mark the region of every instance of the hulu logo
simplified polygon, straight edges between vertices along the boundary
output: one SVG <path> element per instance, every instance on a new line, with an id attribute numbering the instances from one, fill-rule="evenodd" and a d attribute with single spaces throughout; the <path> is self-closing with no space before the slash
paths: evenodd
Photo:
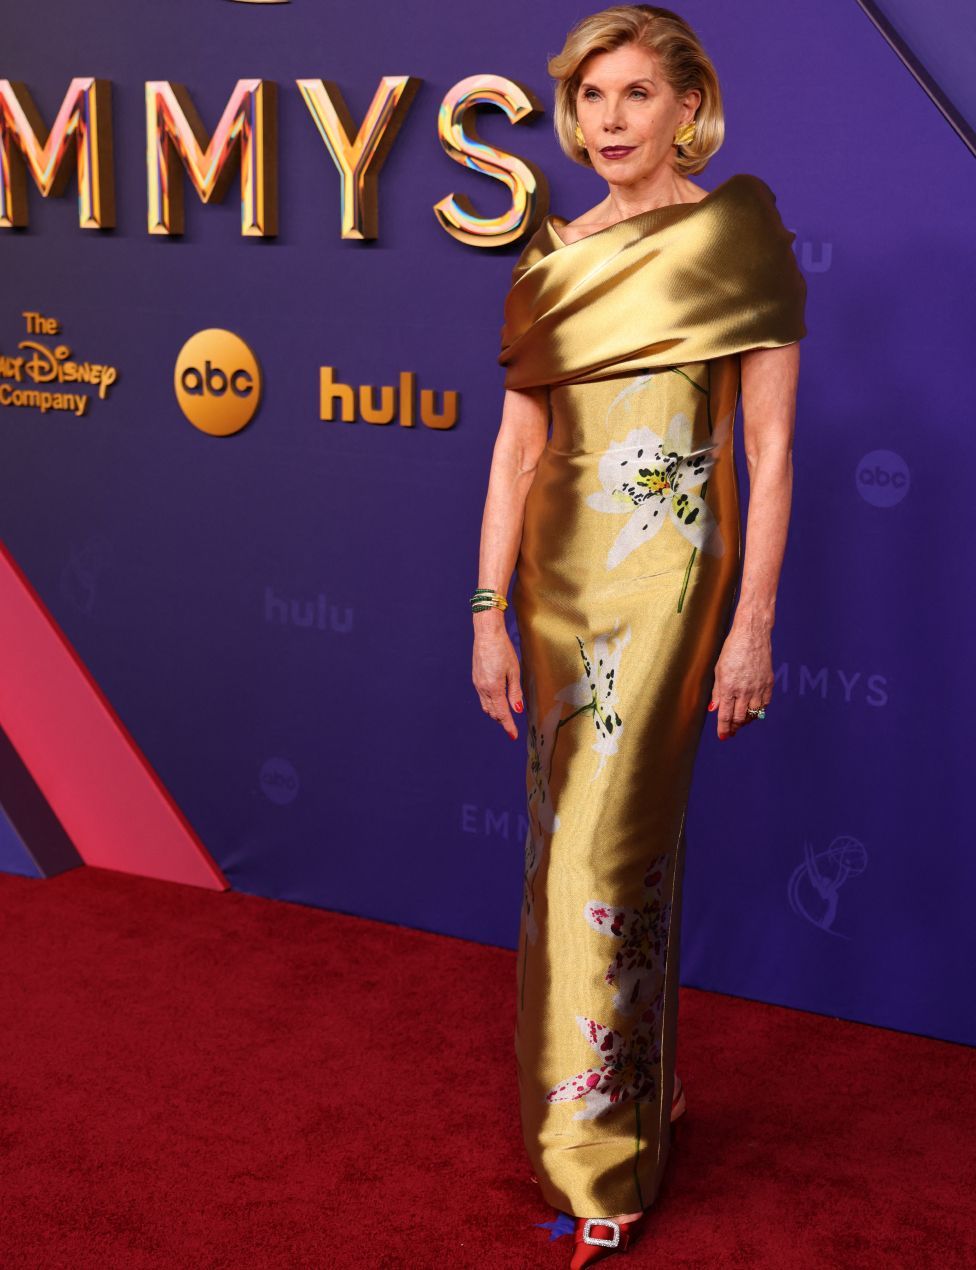
<path id="1" fill-rule="evenodd" d="M 339 633 L 351 633 L 353 626 L 353 609 L 347 605 L 341 610 L 337 605 L 328 603 L 325 594 L 320 593 L 315 597 L 302 599 L 279 597 L 269 584 L 264 592 L 264 619 L 265 623 Z"/>
<path id="2" fill-rule="evenodd" d="M 400 373 L 398 387 L 362 385 L 357 387 L 335 380 L 333 367 L 324 366 L 320 368 L 320 418 L 324 421 L 335 420 L 350 423 L 359 421 L 385 426 L 396 421 L 401 427 L 414 427 L 418 421 L 428 428 L 443 430 L 452 428 L 457 423 L 459 393 L 455 390 L 445 390 L 440 395 L 442 401 L 439 410 L 437 404 L 438 393 L 431 389 L 420 389 L 418 398 L 415 372 L 405 371 Z"/>

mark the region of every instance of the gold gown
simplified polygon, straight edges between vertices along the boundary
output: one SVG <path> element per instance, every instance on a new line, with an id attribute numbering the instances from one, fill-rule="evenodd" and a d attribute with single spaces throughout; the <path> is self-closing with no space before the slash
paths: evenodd
<path id="1" fill-rule="evenodd" d="M 552 429 L 527 499 L 512 600 L 518 626 L 526 707 L 528 831 L 517 963 L 516 1055 L 524 1143 L 546 1201 L 575 1217 L 642 1210 L 655 1200 L 668 1156 L 678 1014 L 678 954 L 687 797 L 717 660 L 729 624 L 740 565 L 740 517 L 731 433 L 739 395 L 741 350 L 790 344 L 803 336 L 806 287 L 768 185 L 745 173 L 727 179 L 701 201 L 643 212 L 572 243 L 563 243 L 548 216 L 524 247 L 506 300 L 501 355 L 506 388 L 548 387 Z"/>

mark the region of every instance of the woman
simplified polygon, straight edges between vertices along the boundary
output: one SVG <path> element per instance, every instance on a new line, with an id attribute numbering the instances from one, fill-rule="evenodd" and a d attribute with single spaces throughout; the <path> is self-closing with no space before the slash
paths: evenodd
<path id="1" fill-rule="evenodd" d="M 709 192 L 690 180 L 722 145 L 723 118 L 716 72 L 691 28 L 669 9 L 630 4 L 611 8 L 578 22 L 548 69 L 556 81 L 555 127 L 562 149 L 608 182 L 607 196 L 574 221 L 548 215 L 515 265 L 502 336 L 506 394 L 490 472 L 473 615 L 473 678 L 484 710 L 515 738 L 513 716 L 527 699 L 529 828 L 517 964 L 516 1054 L 524 1141 L 545 1200 L 576 1217 L 571 1268 L 581 1267 L 628 1248 L 657 1195 L 670 1147 L 670 1120 L 684 1108 L 675 1072 L 680 908 L 688 792 L 707 707 L 723 741 L 764 716 L 772 694 L 771 631 L 791 500 L 791 447 L 806 290 L 770 188 L 754 175 L 734 175 Z M 741 394 L 751 495 L 743 562 L 732 441 L 733 420 Z M 513 568 L 522 668 L 504 626 L 505 593 Z"/>

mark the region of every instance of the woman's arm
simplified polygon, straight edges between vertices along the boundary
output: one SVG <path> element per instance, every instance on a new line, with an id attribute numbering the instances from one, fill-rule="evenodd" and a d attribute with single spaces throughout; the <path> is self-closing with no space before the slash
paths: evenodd
<path id="1" fill-rule="evenodd" d="M 525 501 L 547 440 L 549 417 L 548 389 L 543 388 L 524 390 L 506 389 L 500 426 L 494 446 L 482 524 L 478 584 L 506 595 L 520 547 Z M 472 677 L 484 711 L 500 723 L 514 740 L 518 736 L 509 706 L 521 711 L 523 706 L 518 659 L 506 629 L 503 610 L 492 608 L 472 614 L 474 637 Z"/>
<path id="2" fill-rule="evenodd" d="M 749 504 L 741 584 L 733 622 L 717 663 L 710 710 L 718 709 L 717 731 L 722 740 L 752 719 L 745 710 L 766 705 L 772 696 L 773 682 L 771 632 L 775 618 L 776 594 L 788 532 L 793 480 L 792 451 L 800 354 L 798 342 L 779 347 L 751 349 L 741 354 L 741 388 L 744 446 L 749 476 Z"/>

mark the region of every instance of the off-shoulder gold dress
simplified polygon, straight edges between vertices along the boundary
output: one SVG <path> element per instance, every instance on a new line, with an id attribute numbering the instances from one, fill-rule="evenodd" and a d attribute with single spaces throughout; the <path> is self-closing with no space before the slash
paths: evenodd
<path id="1" fill-rule="evenodd" d="M 678 948 L 688 791 L 717 661 L 729 624 L 740 565 L 740 516 L 733 453 L 733 427 L 740 387 L 740 351 L 788 344 L 803 337 L 806 288 L 769 186 L 745 173 L 724 181 L 701 201 L 639 213 L 575 242 L 563 243 L 548 216 L 529 240 L 512 273 L 499 358 L 508 388 L 548 387 L 552 429 L 528 496 L 512 597 L 519 633 L 526 704 L 528 832 L 517 967 L 516 1055 L 524 1142 L 545 1199 L 575 1216 L 612 1215 L 647 1208 L 656 1197 L 668 1156 L 678 1014 Z"/>

